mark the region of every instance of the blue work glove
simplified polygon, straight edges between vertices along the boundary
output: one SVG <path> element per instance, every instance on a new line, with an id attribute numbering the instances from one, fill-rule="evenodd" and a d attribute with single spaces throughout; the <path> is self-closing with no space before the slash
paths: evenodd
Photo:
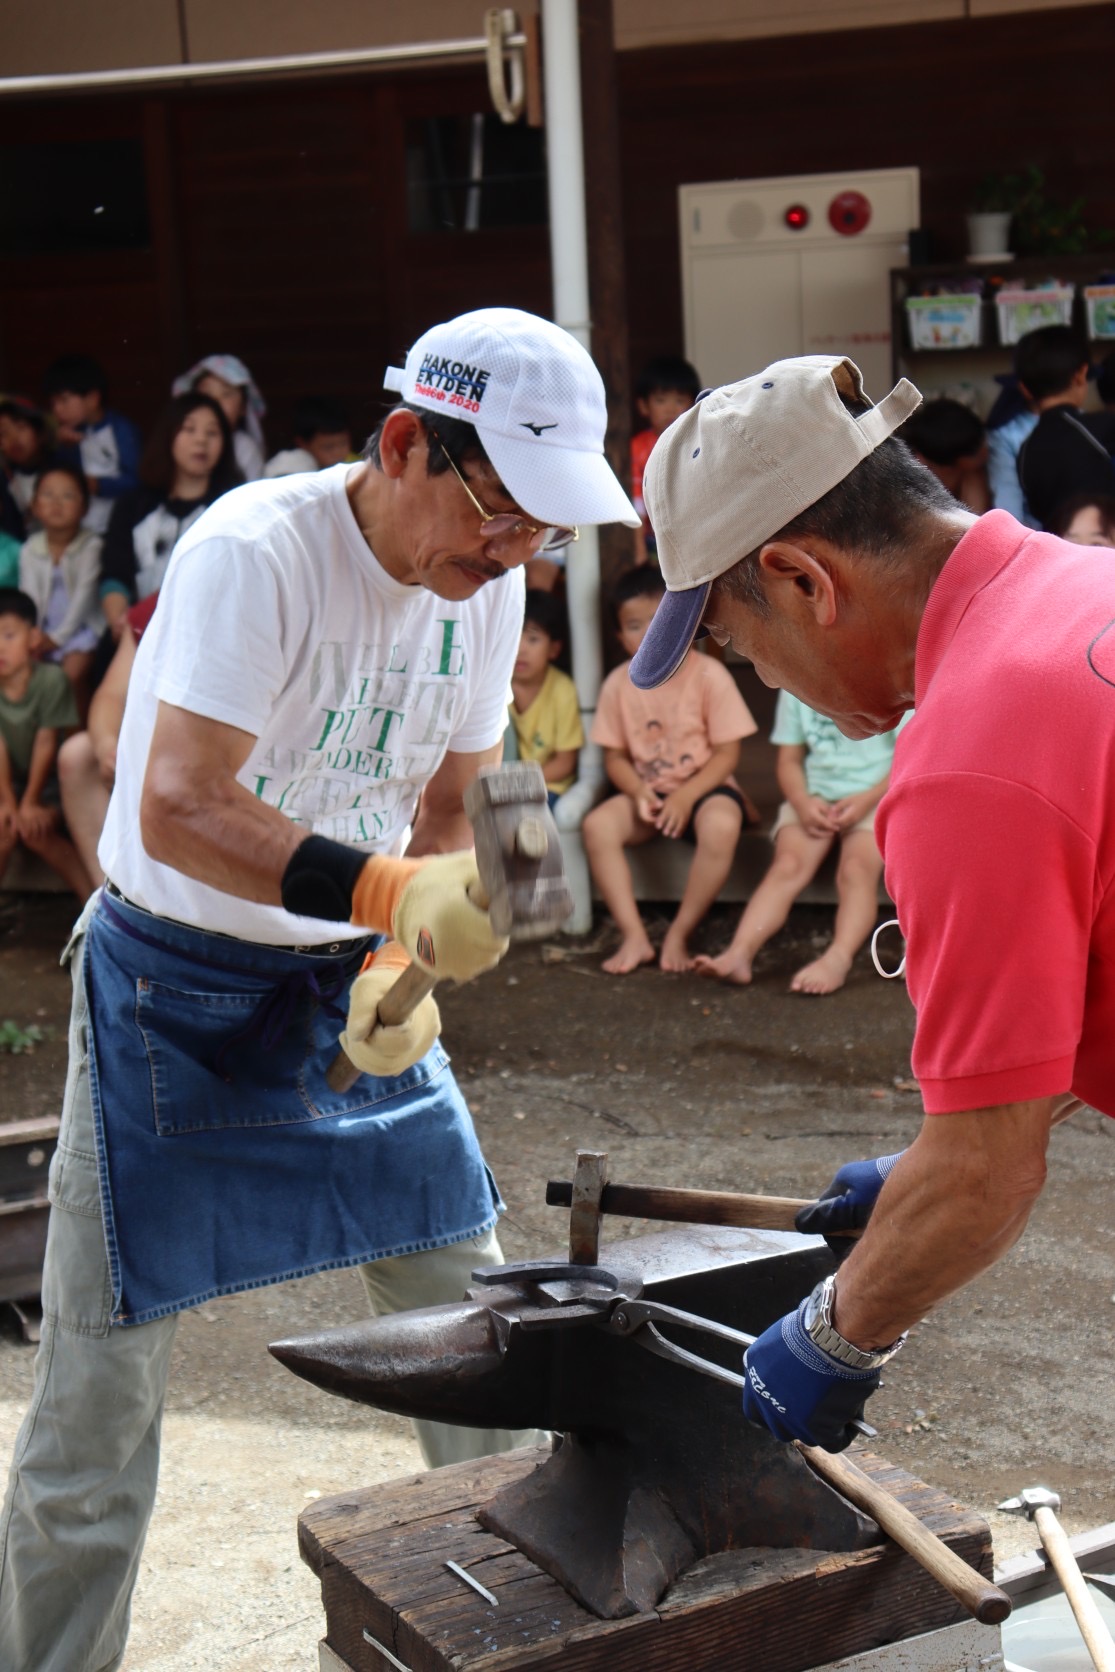
<path id="1" fill-rule="evenodd" d="M 794 1225 L 801 1234 L 823 1235 L 838 1264 L 853 1250 L 856 1238 L 832 1233 L 852 1230 L 862 1231 L 866 1226 L 883 1184 L 904 1151 L 883 1158 L 849 1163 L 841 1167 L 819 1198 L 797 1212 Z"/>
<path id="2" fill-rule="evenodd" d="M 862 1417 L 865 1401 L 880 1385 L 879 1371 L 856 1371 L 832 1358 L 807 1336 L 801 1319 L 808 1300 L 772 1325 L 747 1349 L 744 1359 L 743 1411 L 755 1426 L 767 1428 L 779 1441 L 797 1440 L 834 1452 L 845 1449 L 857 1435 L 851 1422 Z"/>

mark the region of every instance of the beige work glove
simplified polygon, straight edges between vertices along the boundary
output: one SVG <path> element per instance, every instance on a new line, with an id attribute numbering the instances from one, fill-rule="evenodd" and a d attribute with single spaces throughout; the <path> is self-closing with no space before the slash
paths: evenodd
<path id="1" fill-rule="evenodd" d="M 507 949 L 508 939 L 494 932 L 487 912 L 473 903 L 468 890 L 479 891 L 479 876 L 475 856 L 471 851 L 424 858 L 403 889 L 393 913 L 392 926 L 394 937 L 410 956 L 439 979 L 465 981 L 496 965 Z"/>
<path id="2" fill-rule="evenodd" d="M 382 1078 L 395 1078 L 422 1058 L 432 1046 L 440 1031 L 440 1018 L 437 1005 L 431 994 L 426 995 L 404 1023 L 394 1026 L 377 1025 L 376 1018 L 379 1003 L 410 962 L 404 950 L 393 942 L 388 942 L 368 958 L 362 971 L 353 982 L 350 992 L 347 1029 L 340 1037 L 340 1045 L 354 1065 L 363 1073 Z"/>

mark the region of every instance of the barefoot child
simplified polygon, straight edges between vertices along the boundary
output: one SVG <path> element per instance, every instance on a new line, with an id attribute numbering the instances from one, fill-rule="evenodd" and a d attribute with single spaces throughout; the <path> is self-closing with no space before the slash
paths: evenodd
<path id="1" fill-rule="evenodd" d="M 877 891 L 882 865 L 873 830 L 875 808 L 888 787 L 896 731 L 855 741 L 843 737 L 832 720 L 812 710 L 785 691 L 780 691 L 771 741 L 779 746 L 776 776 L 785 799 L 773 826 L 774 856 L 771 866 L 745 908 L 730 946 L 719 957 L 697 957 L 696 971 L 741 985 L 751 982 L 753 961 L 759 949 L 782 927 L 797 896 L 815 874 L 835 840 L 841 843 L 836 882 L 838 901 L 833 941 L 822 956 L 800 969 L 789 984 L 792 991 L 819 995 L 833 992 L 843 985 L 854 957 L 876 923 Z"/>
<path id="2" fill-rule="evenodd" d="M 75 727 L 78 717 L 71 686 L 60 666 L 35 661 L 39 637 L 34 602 L 17 588 L 0 591 L 0 877 L 18 842 L 39 855 L 60 875 L 83 902 L 93 890 L 93 883 L 72 844 L 62 832 L 60 808 L 48 782 L 55 762 L 60 730 Z"/>
<path id="3" fill-rule="evenodd" d="M 626 974 L 656 958 L 636 904 L 624 848 L 644 843 L 658 834 L 691 840 L 695 849 L 683 896 L 658 958 L 664 971 L 682 971 L 693 967 L 687 939 L 717 896 L 730 868 L 744 818 L 755 816 L 733 778 L 741 740 L 758 729 L 727 668 L 712 658 L 692 650 L 668 683 L 655 691 L 643 692 L 630 685 L 627 662 L 612 672 L 602 688 L 590 737 L 604 748 L 607 773 L 617 792 L 587 815 L 581 832 L 594 879 L 623 936 L 620 948 L 602 967 L 607 973 Z M 613 599 L 619 639 L 629 658 L 635 654 L 666 588 L 658 569 L 640 566 L 622 576 Z"/>
<path id="4" fill-rule="evenodd" d="M 576 778 L 578 752 L 585 742 L 577 694 L 573 680 L 553 665 L 562 648 L 565 629 L 562 603 L 547 591 L 530 589 L 526 592 L 524 624 L 512 677 L 512 702 L 509 709 L 509 722 L 514 731 L 518 758 L 541 763 L 551 807 Z"/>

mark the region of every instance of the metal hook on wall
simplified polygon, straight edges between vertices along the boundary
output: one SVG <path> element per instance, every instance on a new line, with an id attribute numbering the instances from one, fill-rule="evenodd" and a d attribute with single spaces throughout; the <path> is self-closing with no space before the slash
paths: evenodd
<path id="1" fill-rule="evenodd" d="M 525 100 L 525 81 L 522 46 L 507 46 L 508 39 L 518 33 L 518 18 L 511 8 L 490 8 L 485 15 L 486 54 L 489 89 L 494 108 L 505 124 L 515 123 L 523 113 Z"/>

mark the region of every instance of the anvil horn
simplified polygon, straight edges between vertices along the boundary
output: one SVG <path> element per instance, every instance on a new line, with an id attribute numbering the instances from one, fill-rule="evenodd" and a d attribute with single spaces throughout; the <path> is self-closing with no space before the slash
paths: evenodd
<path id="1" fill-rule="evenodd" d="M 535 1419 L 519 1418 L 528 1394 L 519 1377 L 501 1375 L 510 1328 L 507 1318 L 486 1304 L 463 1303 L 369 1318 L 304 1337 L 270 1343 L 269 1352 L 295 1374 L 330 1393 L 405 1416 L 483 1427 L 529 1427 Z"/>

